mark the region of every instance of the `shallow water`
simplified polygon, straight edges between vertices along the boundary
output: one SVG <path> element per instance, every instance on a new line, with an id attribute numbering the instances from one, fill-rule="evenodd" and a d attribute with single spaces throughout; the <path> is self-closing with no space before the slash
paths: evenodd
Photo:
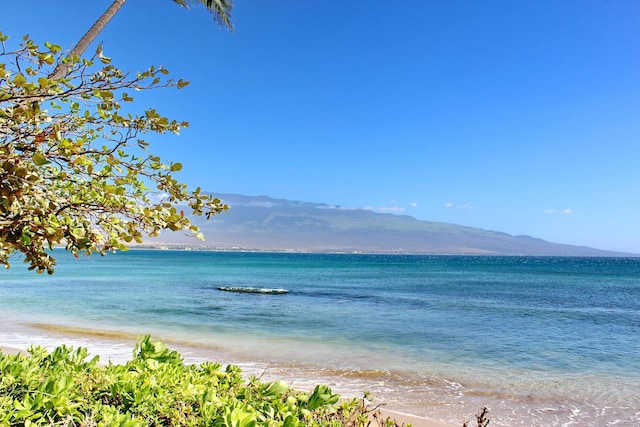
<path id="1" fill-rule="evenodd" d="M 460 425 L 484 406 L 490 407 L 491 425 L 600 426 L 640 425 L 640 259 L 588 258 L 287 254 L 161 251 L 133 251 L 77 260 L 61 252 L 55 277 L 27 273 L 18 263 L 0 277 L 0 344 L 24 347 L 31 343 L 53 346 L 61 342 L 82 346 L 117 362 L 129 358 L 136 335 L 148 332 L 180 350 L 188 361 L 213 360 L 238 364 L 250 375 L 286 379 L 296 387 L 309 388 L 322 381 L 341 393 L 356 396 L 367 390 L 387 407 Z M 220 287 L 288 290 L 282 294 L 222 292 Z"/>

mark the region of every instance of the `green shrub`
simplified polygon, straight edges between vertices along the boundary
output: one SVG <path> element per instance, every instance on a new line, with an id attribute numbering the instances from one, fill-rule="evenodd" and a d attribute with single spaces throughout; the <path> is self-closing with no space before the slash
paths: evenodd
<path id="1" fill-rule="evenodd" d="M 27 354 L 5 355 L 0 352 L 0 426 L 28 426 L 36 425 L 59 426 L 112 426 L 127 427 L 150 426 L 274 427 L 331 426 L 368 426 L 374 418 L 379 425 L 395 427 L 396 422 L 381 418 L 378 410 L 365 404 L 365 399 L 341 399 L 326 386 L 318 385 L 311 394 L 293 390 L 281 381 L 263 383 L 256 378 L 244 379 L 238 366 L 230 365 L 223 369 L 222 365 L 208 362 L 197 365 L 185 364 L 179 354 L 159 342 L 152 342 L 148 335 L 141 338 L 136 345 L 132 360 L 122 365 L 109 364 L 101 367 L 97 356 L 89 360 L 87 350 L 83 348 L 73 349 L 63 345 L 50 353 L 40 347 L 31 347 Z"/>

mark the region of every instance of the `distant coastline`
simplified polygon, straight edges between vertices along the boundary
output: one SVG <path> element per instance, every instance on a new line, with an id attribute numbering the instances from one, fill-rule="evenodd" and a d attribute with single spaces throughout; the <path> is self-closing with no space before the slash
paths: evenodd
<path id="1" fill-rule="evenodd" d="M 281 253 L 320 254 L 339 254 L 352 255 L 356 254 L 369 255 L 405 255 L 409 256 L 413 255 L 418 256 L 462 256 L 531 257 L 574 257 L 635 258 L 640 258 L 640 254 L 620 252 L 610 252 L 610 254 L 584 255 L 543 255 L 521 254 L 503 254 L 476 252 L 459 253 L 455 252 L 448 253 L 444 252 L 420 252 L 398 251 L 367 251 L 352 249 L 298 249 L 288 248 L 276 249 L 270 248 L 270 249 L 246 247 L 231 247 L 209 246 L 205 244 L 199 245 L 195 245 L 184 243 L 146 243 L 131 245 L 128 250 L 157 250 L 162 251 L 171 250 L 212 252 Z"/>
<path id="2" fill-rule="evenodd" d="M 148 241 L 143 244 L 156 248 L 199 249 L 225 251 L 327 253 L 346 253 L 440 255 L 564 256 L 631 257 L 637 254 L 552 242 L 526 235 L 514 235 L 457 224 L 419 220 L 410 216 L 378 213 L 363 209 L 337 209 L 324 204 L 231 194 L 215 194 L 231 207 L 229 212 L 214 216 L 208 221 L 200 217 L 191 218 L 192 222 L 199 227 L 205 238 L 204 242 L 180 233 L 163 232 L 154 242 Z"/>

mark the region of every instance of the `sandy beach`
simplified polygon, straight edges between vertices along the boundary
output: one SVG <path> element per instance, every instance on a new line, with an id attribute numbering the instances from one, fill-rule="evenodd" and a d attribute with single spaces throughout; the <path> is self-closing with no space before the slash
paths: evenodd
<path id="1" fill-rule="evenodd" d="M 4 346 L 0 345 L 0 351 L 5 354 L 9 354 L 11 355 L 19 353 L 21 350 L 11 347 Z"/>
<path id="2" fill-rule="evenodd" d="M 439 422 L 434 420 L 430 420 L 425 418 L 416 416 L 409 414 L 400 413 L 380 408 L 382 415 L 393 419 L 400 425 L 408 425 L 410 424 L 414 427 L 455 427 L 452 425 Z M 20 349 L 13 347 L 5 346 L 0 344 L 0 351 L 5 354 L 17 354 L 21 352 L 26 352 L 26 349 Z"/>

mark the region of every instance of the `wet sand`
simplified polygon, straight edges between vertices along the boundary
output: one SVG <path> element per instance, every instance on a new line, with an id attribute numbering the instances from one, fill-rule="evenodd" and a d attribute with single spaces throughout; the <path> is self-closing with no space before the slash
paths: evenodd
<path id="1" fill-rule="evenodd" d="M 22 350 L 16 348 L 4 346 L 0 345 L 0 351 L 4 354 L 11 355 L 20 353 Z"/>
<path id="2" fill-rule="evenodd" d="M 382 410 L 383 415 L 390 418 L 395 420 L 400 426 L 410 424 L 414 427 L 455 427 L 450 424 L 446 424 L 431 420 L 407 414 L 402 414 L 392 411 Z M 462 420 L 460 424 L 462 426 Z"/>

